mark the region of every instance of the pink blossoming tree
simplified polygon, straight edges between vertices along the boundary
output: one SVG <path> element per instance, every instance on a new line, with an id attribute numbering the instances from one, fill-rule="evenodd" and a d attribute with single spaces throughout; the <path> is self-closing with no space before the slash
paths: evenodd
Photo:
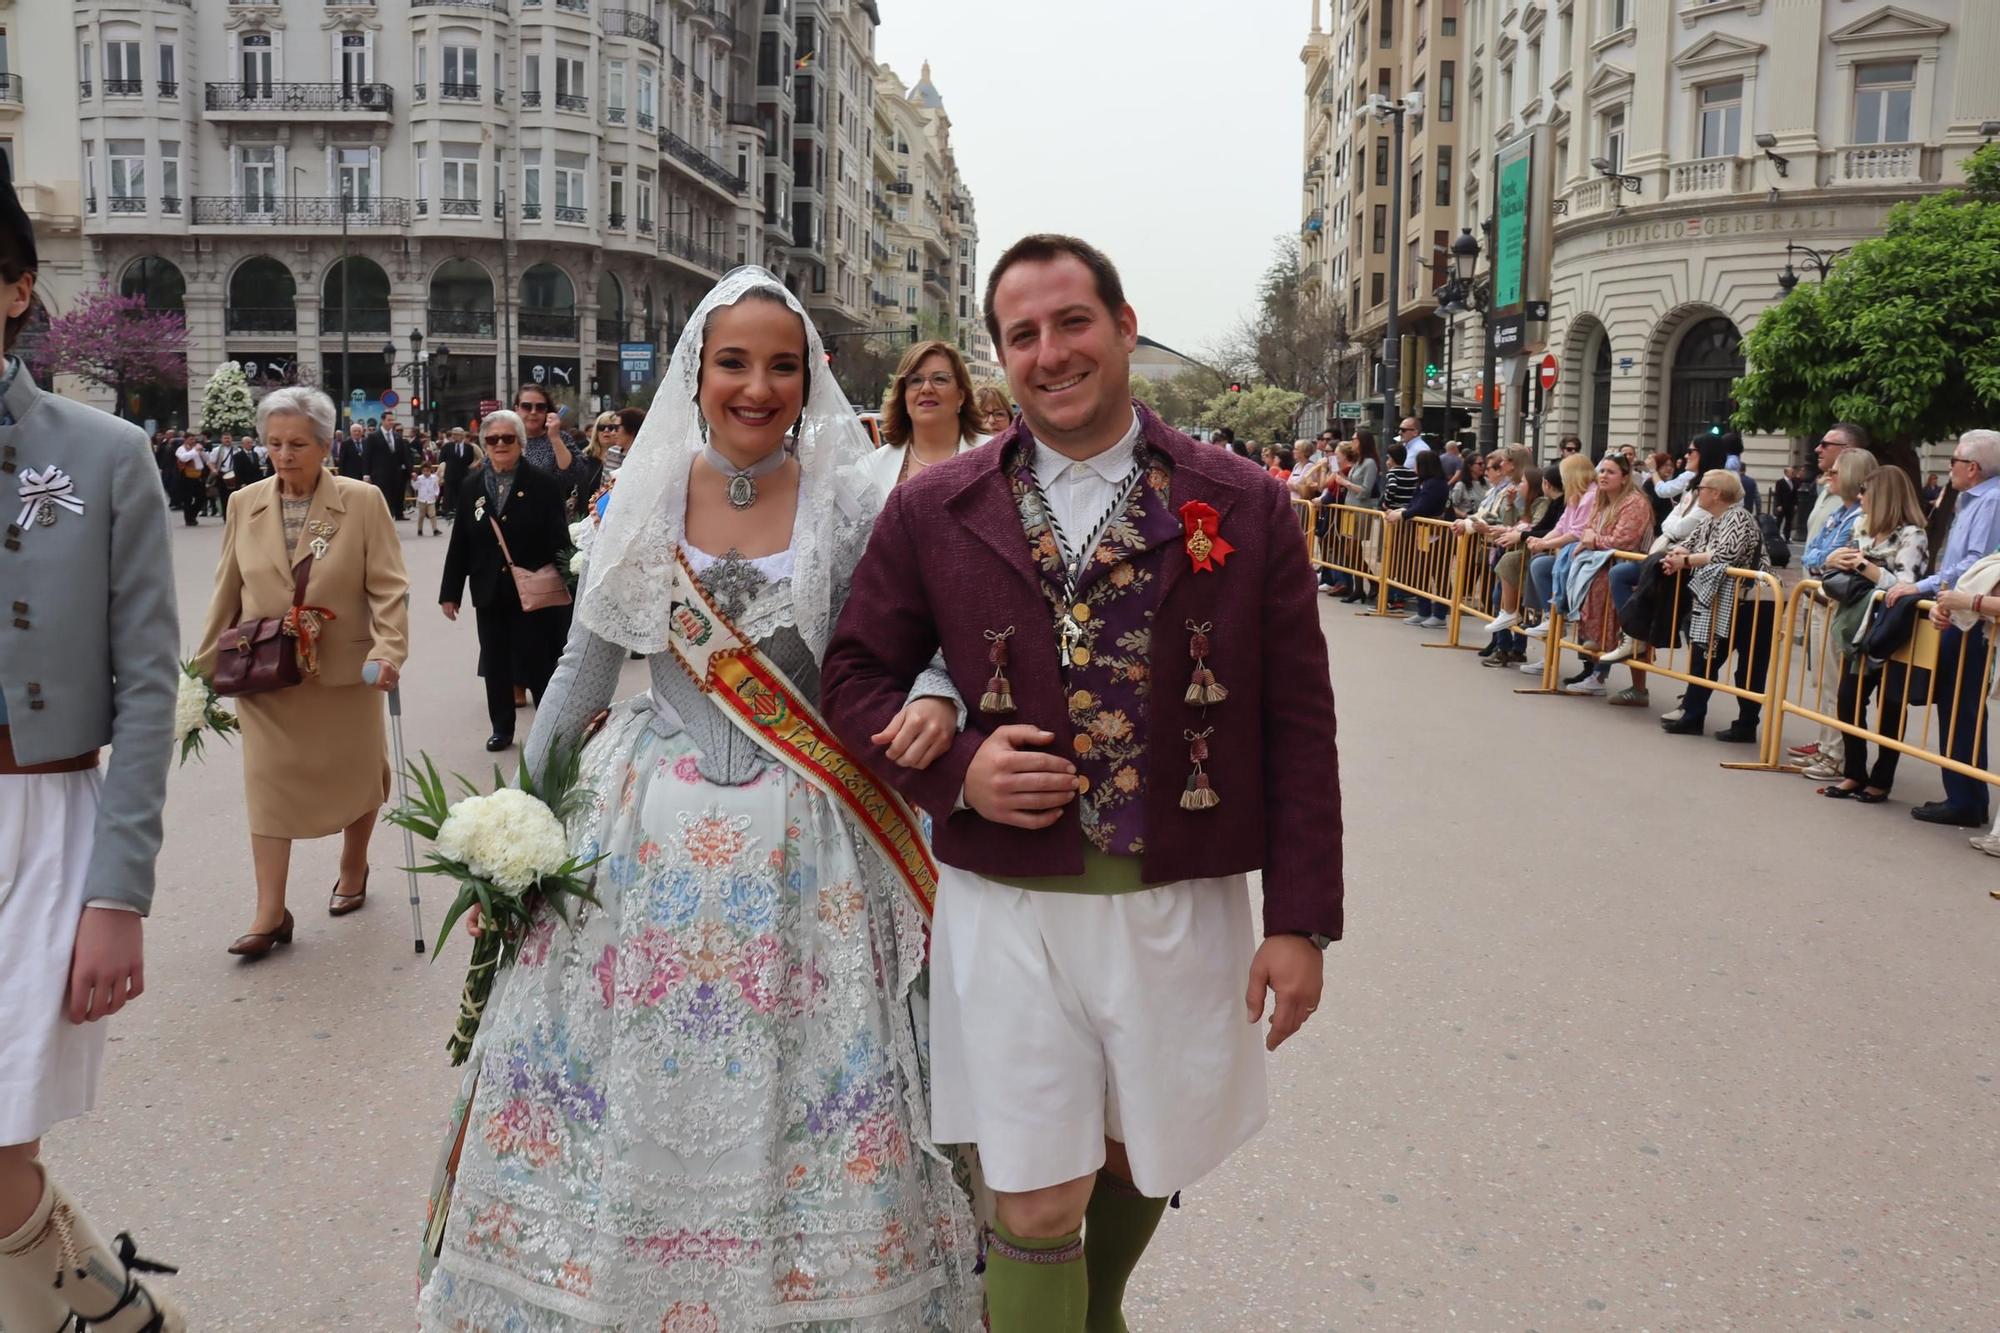
<path id="1" fill-rule="evenodd" d="M 114 392 L 120 412 L 126 410 L 131 392 L 154 386 L 177 388 L 187 385 L 186 322 L 181 312 L 150 310 L 141 295 L 121 296 L 106 285 L 76 301 L 68 312 L 52 318 L 35 351 L 30 369 L 45 385 L 55 374 L 70 374 Z"/>

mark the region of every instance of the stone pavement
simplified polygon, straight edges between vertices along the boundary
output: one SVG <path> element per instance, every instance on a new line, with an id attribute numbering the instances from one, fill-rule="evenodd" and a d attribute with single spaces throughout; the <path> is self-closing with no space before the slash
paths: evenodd
<path id="1" fill-rule="evenodd" d="M 1929 766 L 1912 763 L 1890 806 L 1818 801 L 1798 778 L 1721 771 L 1741 748 L 1660 735 L 1649 716 L 1588 700 L 1514 697 L 1519 674 L 1477 670 L 1471 654 L 1418 648 L 1426 633 L 1323 603 L 1343 730 L 1349 937 L 1329 950 L 1327 996 L 1315 1021 L 1275 1058 L 1270 1129 L 1169 1215 L 1127 1305 L 1135 1331 L 2000 1328 L 2000 1010 L 1993 1002 L 2000 865 L 1905 814 L 1938 786 Z M 378 832 L 369 909 L 337 923 L 323 915 L 336 843 L 301 845 L 294 855 L 295 946 L 248 968 L 222 952 L 248 921 L 252 894 L 236 750 L 217 747 L 173 777 L 145 997 L 114 1025 L 103 1110 L 52 1135 L 48 1155 L 110 1228 L 132 1228 L 146 1253 L 184 1265 L 175 1280 L 199 1330 L 408 1329 L 423 1203 L 455 1078 L 441 1056 L 466 949 L 455 939 L 437 964 L 413 954 L 398 831 Z M 472 625 L 445 623 L 433 607 L 445 542 L 404 526 L 416 604 L 406 692 L 408 744 L 469 775 L 488 772 Z M 222 527 L 173 531 L 185 634 L 201 623 Z M 424 918 L 435 933 L 447 894 L 429 884 Z"/>

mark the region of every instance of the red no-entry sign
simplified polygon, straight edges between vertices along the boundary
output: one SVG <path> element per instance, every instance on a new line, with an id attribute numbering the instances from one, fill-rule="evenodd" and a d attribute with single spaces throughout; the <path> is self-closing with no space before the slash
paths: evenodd
<path id="1" fill-rule="evenodd" d="M 1559 368 L 1557 358 L 1551 353 L 1544 356 L 1539 366 L 1539 383 L 1544 392 L 1552 390 L 1558 380 Z"/>

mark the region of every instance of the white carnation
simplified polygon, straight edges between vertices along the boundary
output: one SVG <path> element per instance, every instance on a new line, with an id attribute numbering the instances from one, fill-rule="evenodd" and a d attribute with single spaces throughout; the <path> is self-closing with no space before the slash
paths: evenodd
<path id="1" fill-rule="evenodd" d="M 197 677 L 183 673 L 180 678 L 175 710 L 174 728 L 176 743 L 181 742 L 202 729 L 206 723 L 208 703 L 208 685 Z"/>
<path id="2" fill-rule="evenodd" d="M 569 573 L 581 576 L 587 556 L 587 552 L 579 548 L 573 553 L 569 563 Z"/>
<path id="3" fill-rule="evenodd" d="M 569 526 L 569 534 L 572 545 L 580 545 L 585 539 L 586 534 L 593 528 L 592 518 L 586 517 Z"/>
<path id="4" fill-rule="evenodd" d="M 559 820 L 544 802 L 518 789 L 504 788 L 488 795 L 468 797 L 451 807 L 435 841 L 440 856 L 464 863 L 475 875 L 514 892 L 524 891 L 560 867 L 569 858 L 568 839 Z"/>

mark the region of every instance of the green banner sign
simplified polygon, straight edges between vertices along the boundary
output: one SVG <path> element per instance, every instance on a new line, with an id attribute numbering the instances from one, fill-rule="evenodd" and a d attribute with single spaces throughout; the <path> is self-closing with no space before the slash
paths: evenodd
<path id="1" fill-rule="evenodd" d="M 1524 300 L 1524 280 L 1528 254 L 1528 234 L 1532 164 L 1532 140 L 1524 138 L 1501 150 L 1496 160 L 1498 182 L 1494 246 L 1494 307 L 1497 314 L 1519 310 Z"/>

